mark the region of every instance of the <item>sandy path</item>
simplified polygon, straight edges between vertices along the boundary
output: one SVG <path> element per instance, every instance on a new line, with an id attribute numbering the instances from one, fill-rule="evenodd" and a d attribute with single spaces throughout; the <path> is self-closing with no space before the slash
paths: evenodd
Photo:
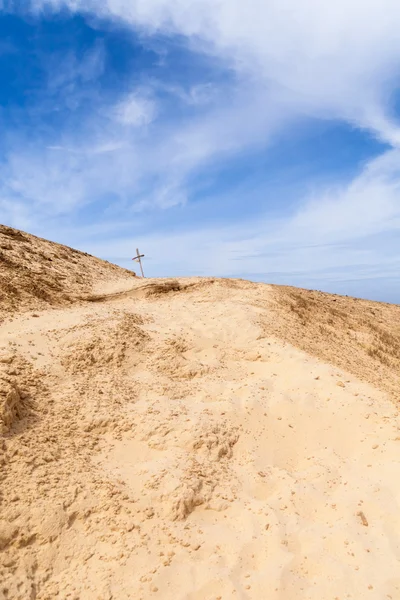
<path id="1" fill-rule="evenodd" d="M 4 434 L 2 462 L 2 503 L 0 533 L 2 564 L 0 598 L 51 598 L 203 600 L 230 599 L 400 599 L 400 422 L 398 410 L 383 392 L 268 335 L 260 323 L 261 310 L 254 301 L 266 288 L 254 286 L 246 292 L 221 285 L 152 298 L 126 296 L 113 301 L 28 315 L 3 325 L 0 335 L 0 354 L 4 376 L 23 391 L 12 429 Z"/>

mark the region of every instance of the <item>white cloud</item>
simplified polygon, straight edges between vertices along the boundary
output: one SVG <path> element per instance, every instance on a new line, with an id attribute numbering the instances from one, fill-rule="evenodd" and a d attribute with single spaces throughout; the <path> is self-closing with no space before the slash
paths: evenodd
<path id="1" fill-rule="evenodd" d="M 338 0 L 334 2 L 317 0 L 284 0 L 280 3 L 273 0 L 190 0 L 106 0 L 102 3 L 92 0 L 51 0 L 54 7 L 69 5 L 72 10 L 92 11 L 96 15 L 120 19 L 149 33 L 158 31 L 176 33 L 185 36 L 203 52 L 208 52 L 232 65 L 249 83 L 252 77 L 264 82 L 270 92 L 287 105 L 287 110 L 308 112 L 316 116 L 341 118 L 370 129 L 391 143 L 400 141 L 398 126 L 391 118 L 387 97 L 399 71 L 400 49 L 400 5 L 397 0 Z M 36 1 L 36 7 L 43 6 L 43 1 Z"/>
<path id="2" fill-rule="evenodd" d="M 114 114 L 117 121 L 122 124 L 136 127 L 148 125 L 156 118 L 156 105 L 155 101 L 140 94 L 140 92 L 135 92 L 130 94 L 115 106 Z"/>
<path id="3" fill-rule="evenodd" d="M 104 47 L 102 42 L 97 42 L 94 46 L 79 57 L 72 50 L 61 53 L 56 47 L 52 53 L 37 56 L 46 78 L 46 83 L 39 93 L 41 93 L 42 110 L 53 112 L 59 111 L 65 108 L 71 111 L 75 111 L 83 101 L 93 101 L 96 95 L 95 84 L 103 72 L 105 61 Z"/>
<path id="4" fill-rule="evenodd" d="M 186 103 L 197 106 L 207 105 L 218 98 L 218 91 L 215 85 L 209 83 L 193 85 L 186 96 Z"/>
<path id="5" fill-rule="evenodd" d="M 137 93 L 129 93 L 113 107 L 102 108 L 86 118 L 79 131 L 68 131 L 60 135 L 59 144 L 45 145 L 38 139 L 29 143 L 18 137 L 14 140 L 10 136 L 7 155 L 0 165 L 0 197 L 14 198 L 16 203 L 25 204 L 25 212 L 31 215 L 32 224 L 57 215 L 71 215 L 88 203 L 94 202 L 93 218 L 96 218 L 96 202 L 107 195 L 111 198 L 109 212 L 121 210 L 135 212 L 146 209 L 164 209 L 187 203 L 187 180 L 193 174 L 224 157 L 240 152 L 249 144 L 264 144 L 279 126 L 283 117 L 280 107 L 270 105 L 267 113 L 260 115 L 260 105 L 265 101 L 262 96 L 254 98 L 245 92 L 234 92 L 230 106 L 210 104 L 205 112 L 187 119 L 179 117 L 170 123 L 168 119 L 155 122 L 149 132 L 147 126 L 158 108 L 149 92 L 145 93 L 139 89 Z M 13 224 L 17 214 L 12 210 Z"/>
<path id="6" fill-rule="evenodd" d="M 392 252 L 400 231 L 400 184 L 398 175 L 400 160 L 400 151 L 396 150 L 370 162 L 355 180 L 340 189 L 328 191 L 324 190 L 310 198 L 304 198 L 297 212 L 284 218 L 260 217 L 242 222 L 195 229 L 181 232 L 137 235 L 133 238 L 119 235 L 99 243 L 88 243 L 89 251 L 105 257 L 129 257 L 136 243 L 151 257 L 148 267 L 153 275 L 217 275 L 234 276 L 266 274 L 269 279 L 278 277 L 288 283 L 294 280 L 305 285 L 314 280 L 323 288 L 332 282 L 348 278 L 396 277 L 400 266 L 399 252 Z M 115 223 L 115 231 L 120 231 L 119 226 Z"/>
<path id="7" fill-rule="evenodd" d="M 361 237 L 386 232 L 400 230 L 400 150 L 392 150 L 369 163 L 361 174 L 347 186 L 317 194 L 306 203 L 291 222 L 290 229 L 293 235 L 325 243 L 356 240 Z"/>
<path id="8" fill-rule="evenodd" d="M 189 47 L 211 55 L 236 72 L 237 84 L 228 89 L 222 88 L 223 94 L 207 82 L 196 85 L 188 92 L 175 88 L 188 103 L 208 105 L 209 114 L 194 121 L 191 126 L 179 125 L 172 135 L 179 158 L 194 168 L 224 151 L 239 151 L 254 143 L 267 139 L 281 126 L 302 115 L 325 118 L 338 118 L 371 130 L 379 137 L 393 145 L 400 143 L 400 130 L 390 111 L 390 92 L 396 85 L 400 62 L 400 4 L 395 0 L 338 0 L 331 2 L 316 0 L 285 0 L 278 3 L 274 0 L 191 0 L 106 0 L 102 3 L 92 0 L 33 0 L 36 10 L 52 5 L 55 10 L 67 5 L 72 10 L 89 11 L 98 16 L 119 19 L 146 33 L 174 33 L 185 36 Z M 155 118 L 156 110 L 153 99 L 134 91 L 121 101 L 116 108 L 115 116 L 122 124 L 138 126 L 148 124 Z M 184 169 L 180 172 L 184 181 L 187 173 Z"/>

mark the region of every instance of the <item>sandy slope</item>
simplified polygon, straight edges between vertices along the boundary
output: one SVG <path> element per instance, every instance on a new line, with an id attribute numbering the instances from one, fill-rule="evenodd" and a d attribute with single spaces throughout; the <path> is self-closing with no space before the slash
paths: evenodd
<path id="1" fill-rule="evenodd" d="M 42 309 L 50 305 L 68 305 L 87 295 L 96 289 L 118 284 L 120 289 L 124 282 L 130 284 L 135 274 L 102 260 L 66 246 L 45 240 L 32 235 L 0 224 L 0 323 L 4 315 L 27 310 Z"/>
<path id="2" fill-rule="evenodd" d="M 399 308 L 314 293 L 241 281 L 193 279 L 170 282 L 132 279 L 129 292 L 120 280 L 111 296 L 5 320 L 0 331 L 0 400 L 3 434 L 0 442 L 1 488 L 0 537 L 0 599 L 137 599 L 162 598 L 167 600 L 266 599 L 270 600 L 400 599 L 400 422 L 395 395 L 399 370 L 396 346 L 383 335 L 391 322 L 394 341 L 398 340 Z M 338 304 L 335 334 L 330 333 L 331 307 Z M 379 356 L 375 351 L 377 338 L 387 339 Z"/>

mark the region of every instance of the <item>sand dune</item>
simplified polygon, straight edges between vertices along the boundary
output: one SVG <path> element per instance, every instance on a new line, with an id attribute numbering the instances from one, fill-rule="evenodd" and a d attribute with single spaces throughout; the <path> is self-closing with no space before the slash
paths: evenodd
<path id="1" fill-rule="evenodd" d="M 8 288 L 0 334 L 0 502 L 0 598 L 8 599 L 186 600 L 247 599 L 289 600 L 400 599 L 400 423 L 398 401 L 400 362 L 400 307 L 296 289 L 219 279 L 142 280 L 94 258 L 78 255 L 78 277 L 92 269 L 85 282 L 74 283 L 74 267 L 70 266 L 67 280 L 44 301 L 24 287 Z M 58 279 L 51 269 L 34 274 L 35 285 Z M 35 237 L 35 256 L 51 246 Z M 4 257 L 20 244 L 9 235 Z M 26 262 L 23 277 L 25 282 L 30 268 Z"/>

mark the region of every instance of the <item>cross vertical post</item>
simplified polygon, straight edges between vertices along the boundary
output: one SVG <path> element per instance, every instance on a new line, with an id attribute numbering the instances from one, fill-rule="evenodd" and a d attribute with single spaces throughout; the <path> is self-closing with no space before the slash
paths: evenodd
<path id="1" fill-rule="evenodd" d="M 136 256 L 131 260 L 136 260 L 134 261 L 139 262 L 140 267 L 142 276 L 143 278 L 145 277 L 144 274 L 141 259 L 146 255 L 141 255 L 138 248 L 137 250 L 136 248 Z"/>

